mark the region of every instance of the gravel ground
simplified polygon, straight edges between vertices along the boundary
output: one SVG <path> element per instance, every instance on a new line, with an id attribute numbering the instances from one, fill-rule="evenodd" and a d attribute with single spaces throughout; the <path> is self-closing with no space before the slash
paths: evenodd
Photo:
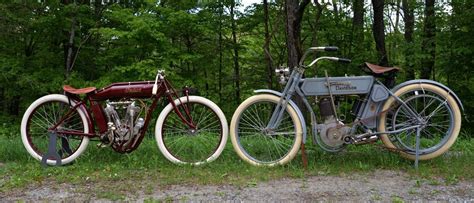
<path id="1" fill-rule="evenodd" d="M 207 186 L 197 185 L 175 185 L 163 187 L 157 187 L 151 190 L 130 193 L 122 200 L 141 202 L 147 200 L 202 201 L 230 201 L 234 202 L 255 201 L 289 201 L 293 202 L 308 201 L 396 201 L 400 200 L 409 201 L 453 201 L 474 202 L 474 181 L 446 181 L 441 179 L 419 180 L 402 172 L 383 170 L 376 170 L 372 175 L 363 174 L 335 176 L 314 176 L 301 179 L 283 179 L 253 184 L 242 187 L 230 185 L 211 185 Z M 21 200 L 29 202 L 44 201 L 93 201 L 106 202 L 111 200 L 98 197 L 84 192 L 99 189 L 94 185 L 80 186 L 64 184 L 59 185 L 43 183 L 40 187 L 33 187 L 20 191 L 11 191 L 7 193 L 0 193 L 0 201 L 17 201 Z"/>

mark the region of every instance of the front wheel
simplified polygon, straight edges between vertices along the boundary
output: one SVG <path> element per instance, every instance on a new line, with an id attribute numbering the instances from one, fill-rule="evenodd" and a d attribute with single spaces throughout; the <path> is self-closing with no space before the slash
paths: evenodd
<path id="1" fill-rule="evenodd" d="M 74 109 L 67 118 L 63 118 L 71 109 L 75 105 L 75 101 L 69 101 L 65 95 L 53 94 L 44 96 L 32 103 L 26 111 L 21 122 L 21 135 L 22 141 L 28 153 L 36 159 L 41 160 L 44 154 L 48 153 L 49 137 L 48 129 L 52 127 L 62 120 L 62 123 L 56 128 L 64 130 L 87 134 L 89 131 L 88 120 L 84 111 L 79 108 Z M 86 136 L 70 135 L 58 135 L 56 146 L 58 153 L 61 157 L 62 164 L 68 164 L 77 158 L 86 148 L 90 139 Z M 52 165 L 56 164 L 56 159 L 49 157 L 46 162 L 48 165 Z"/>
<path id="2" fill-rule="evenodd" d="M 445 90 L 439 87 L 429 84 L 414 84 L 405 86 L 393 93 L 407 105 L 403 105 L 392 97 L 386 101 L 383 107 L 378 126 L 379 132 L 392 131 L 403 129 L 415 125 L 421 124 L 420 133 L 419 160 L 426 160 L 434 158 L 446 152 L 454 143 L 459 133 L 461 125 L 461 113 L 458 105 L 455 99 Z M 413 160 L 416 158 L 416 140 L 417 128 L 394 134 L 385 134 L 381 135 L 381 139 L 386 147 L 399 150 L 403 157 Z"/>
<path id="3" fill-rule="evenodd" d="M 175 109 L 172 103 L 168 104 L 159 115 L 156 124 L 155 134 L 158 146 L 164 156 L 173 163 L 198 165 L 215 160 L 222 152 L 227 141 L 228 133 L 228 125 L 225 116 L 219 107 L 211 101 L 205 98 L 197 96 L 190 96 L 188 97 L 182 97 L 174 101 Z M 183 119 L 194 124 L 194 128 L 186 124 Z M 178 115 L 177 111 L 179 111 L 182 117 Z"/>
<path id="4" fill-rule="evenodd" d="M 266 127 L 269 122 L 273 112 L 279 102 L 280 97 L 268 94 L 260 94 L 249 98 L 239 105 L 232 118 L 230 129 L 231 140 L 235 151 L 245 161 L 253 165 L 273 166 L 286 164 L 294 158 L 298 151 L 302 140 L 302 126 L 295 109 L 288 104 L 281 118 L 281 122 L 276 129 L 267 129 Z"/>

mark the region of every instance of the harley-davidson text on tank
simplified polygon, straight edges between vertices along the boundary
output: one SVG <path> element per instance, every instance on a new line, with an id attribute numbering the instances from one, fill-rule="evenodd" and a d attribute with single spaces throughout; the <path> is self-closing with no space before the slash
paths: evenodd
<path id="1" fill-rule="evenodd" d="M 330 86 L 335 86 L 335 89 L 338 90 L 354 90 L 358 88 L 356 86 L 352 86 L 351 82 L 330 82 Z"/>

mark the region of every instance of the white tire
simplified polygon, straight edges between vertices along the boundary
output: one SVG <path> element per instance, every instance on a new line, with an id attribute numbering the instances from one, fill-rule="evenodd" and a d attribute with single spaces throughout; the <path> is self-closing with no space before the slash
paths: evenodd
<path id="1" fill-rule="evenodd" d="M 251 112 L 255 114 L 249 117 L 259 120 L 254 123 L 262 125 L 257 127 L 263 127 L 267 124 L 272 112 L 273 105 L 271 108 L 259 109 L 265 107 L 264 103 L 276 105 L 281 98 L 274 95 L 268 94 L 260 94 L 251 97 L 242 102 L 236 110 L 232 118 L 230 128 L 230 135 L 233 147 L 240 158 L 249 163 L 256 166 L 269 166 L 282 165 L 287 163 L 293 159 L 299 150 L 302 140 L 302 124 L 293 106 L 287 105 L 286 112 L 289 117 L 290 118 L 285 120 L 286 124 L 283 128 L 289 130 L 294 130 L 294 133 L 288 134 L 286 140 L 281 141 L 278 136 L 283 137 L 286 135 L 269 135 L 262 133 L 257 132 L 263 129 L 251 129 L 252 126 L 244 126 L 244 124 L 252 121 L 241 121 L 246 110 L 249 109 L 254 108 Z M 241 137 L 246 137 L 249 139 L 246 144 L 241 143 Z M 285 145 L 289 147 L 280 151 L 281 147 L 276 147 L 278 145 L 282 146 Z M 257 111 L 262 109 L 262 114 L 265 114 L 264 119 Z M 260 140 L 267 140 L 264 142 L 257 143 Z M 276 146 L 275 150 L 271 150 L 272 146 Z M 247 132 L 240 132 L 239 127 L 242 131 L 247 130 Z M 257 139 L 250 140 L 250 136 Z M 258 108 L 258 103 L 263 104 Z M 257 149 L 263 146 L 263 150 Z"/>
<path id="2" fill-rule="evenodd" d="M 427 147 L 433 149 L 424 149 L 420 145 L 420 153 L 419 160 L 427 160 L 435 158 L 447 152 L 454 143 L 457 138 L 460 131 L 462 119 L 461 118 L 461 112 L 457 103 L 453 96 L 450 95 L 448 91 L 434 85 L 422 83 L 420 84 L 413 84 L 405 86 L 394 92 L 395 96 L 399 97 L 408 93 L 418 91 L 419 91 L 421 96 L 423 91 L 429 92 L 440 98 L 446 103 L 447 115 L 449 112 L 450 118 L 449 123 L 451 127 L 444 132 L 445 134 L 444 138 L 438 142 Z M 398 144 L 393 140 L 389 134 L 383 134 L 380 136 L 383 143 L 387 148 L 396 149 L 401 149 L 400 154 L 404 157 L 411 160 L 415 160 L 416 156 L 414 150 L 409 150 L 409 152 L 405 152 L 406 148 Z M 387 110 L 398 102 L 392 97 L 390 97 L 383 106 L 382 113 L 379 118 L 378 125 L 378 132 L 385 132 L 387 129 L 388 114 Z M 430 128 L 429 126 L 424 129 Z M 427 136 L 422 134 L 421 136 Z M 440 132 L 439 129 L 436 131 Z"/>
<path id="3" fill-rule="evenodd" d="M 213 112 L 215 115 L 210 114 L 206 119 L 199 115 L 192 116 L 195 122 L 197 119 L 197 129 L 191 133 L 191 129 L 184 129 L 188 126 L 180 120 L 176 121 L 178 117 L 174 110 L 172 103 L 168 104 L 162 111 L 159 116 L 156 123 L 155 132 L 158 148 L 167 159 L 172 162 L 178 164 L 185 164 L 198 165 L 210 162 L 218 158 L 222 152 L 226 144 L 228 136 L 228 125 L 224 114 L 220 108 L 213 102 L 205 98 L 198 96 L 191 96 L 187 97 L 182 97 L 174 101 L 175 106 L 179 106 L 184 104 L 191 105 L 197 105 L 197 108 L 193 106 L 191 110 L 199 109 L 199 107 L 206 107 L 199 113 L 204 114 Z M 210 150 L 210 153 L 202 157 L 193 157 L 192 149 L 186 148 L 183 154 L 189 155 L 191 157 L 184 158 L 171 148 L 171 143 L 169 146 L 164 139 L 166 139 L 167 133 L 162 132 L 167 128 L 172 128 L 165 126 L 167 122 L 169 126 L 173 118 L 175 119 L 176 124 L 181 126 L 172 126 L 180 129 L 178 136 L 175 132 L 169 134 L 175 134 L 174 137 L 180 136 L 179 140 L 185 142 L 192 142 L 193 139 L 205 139 L 206 131 L 214 134 L 219 134 L 219 137 L 216 137 L 215 144 L 210 141 L 205 143 L 197 142 L 192 144 L 191 148 L 196 148 L 197 150 L 204 145 L 208 144 L 215 147 Z M 221 129 L 213 129 L 214 131 L 199 128 L 202 127 L 207 127 L 203 124 L 210 118 L 208 117 L 218 119 L 218 121 L 213 121 L 210 125 L 214 123 L 220 126 Z M 176 145 L 177 141 L 172 144 Z M 189 114 L 193 115 L 193 111 Z M 168 116 L 172 116 L 167 120 Z M 204 144 L 201 146 L 197 145 L 199 144 Z M 203 126 L 199 123 L 202 122 Z"/>
<path id="4" fill-rule="evenodd" d="M 61 102 L 68 106 L 69 102 L 67 96 L 56 94 L 50 94 L 42 97 L 33 102 L 25 112 L 21 124 L 21 136 L 24 146 L 30 155 L 36 159 L 41 161 L 43 153 L 48 152 L 43 149 L 41 153 L 32 143 L 31 138 L 29 135 L 30 122 L 33 118 L 36 111 L 38 109 L 43 105 L 54 102 Z M 83 153 L 87 146 L 89 142 L 89 137 L 84 136 L 78 145 L 78 147 L 74 149 L 73 153 L 66 157 L 61 160 L 62 164 L 67 164 L 71 162 L 76 159 L 79 155 Z M 82 126 L 77 127 L 82 127 L 83 133 L 89 133 L 89 129 L 88 122 L 87 118 L 85 114 L 81 109 L 77 108 L 76 111 L 80 117 L 80 121 L 82 122 Z M 45 118 L 45 120 L 52 119 L 49 121 L 44 121 L 47 123 L 42 125 L 46 127 L 52 127 L 53 122 L 50 121 L 56 120 L 58 121 L 60 115 L 56 115 L 58 116 L 54 119 L 53 116 Z M 47 130 L 39 136 L 44 136 L 44 142 L 49 144 L 49 138 Z M 52 160 L 48 159 L 47 162 L 48 165 L 55 165 L 57 160 Z M 48 114 L 43 106 L 43 111 L 47 116 Z M 70 101 L 72 106 L 74 106 L 76 102 Z M 58 135 L 58 141 L 61 139 Z M 38 122 L 41 122 L 40 119 L 38 119 Z M 43 123 L 37 124 L 39 125 Z"/>

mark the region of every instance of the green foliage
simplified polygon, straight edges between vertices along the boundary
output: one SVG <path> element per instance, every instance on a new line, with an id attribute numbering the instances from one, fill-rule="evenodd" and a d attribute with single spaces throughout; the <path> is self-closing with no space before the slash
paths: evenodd
<path id="1" fill-rule="evenodd" d="M 167 76 L 178 89 L 186 85 L 198 88 L 201 95 L 208 97 L 219 105 L 229 118 L 238 104 L 235 97 L 234 46 L 239 53 L 240 85 L 241 97 L 245 98 L 253 94 L 253 89 L 268 88 L 268 69 L 263 48 L 265 41 L 263 3 L 258 3 L 250 6 L 243 11 L 238 11 L 234 20 L 230 15 L 230 7 L 240 1 L 187 1 L 135 1 L 105 4 L 97 3 L 73 3 L 65 5 L 59 1 L 25 3 L 19 2 L 0 2 L 0 92 L 0 114 L 17 121 L 29 104 L 42 95 L 61 92 L 61 85 L 68 84 L 78 87 L 89 86 L 103 87 L 113 82 L 143 80 L 153 80 L 157 69 L 165 69 Z M 306 72 L 307 78 L 316 75 L 322 76 L 326 69 L 330 75 L 362 75 L 359 65 L 366 61 L 378 63 L 372 31 L 372 9 L 369 4 L 364 7 L 364 24 L 360 31 L 354 30 L 352 2 L 340 1 L 335 5 L 308 6 L 305 11 L 301 26 L 302 49 L 313 46 L 331 45 L 340 47 L 340 52 L 321 54 L 351 58 L 354 62 L 350 65 L 327 62 Z M 473 31 L 474 3 L 470 1 L 454 0 L 447 3 L 436 3 L 436 50 L 434 78 L 452 88 L 463 101 L 468 116 L 474 113 L 474 102 L 473 57 L 474 39 L 470 36 Z M 394 16 L 404 12 L 392 4 L 385 4 L 386 47 L 390 64 L 401 67 L 403 71 L 398 75 L 398 82 L 406 81 L 408 67 L 413 67 L 416 78 L 421 75 L 421 61 L 430 55 L 422 52 L 424 8 L 424 3 L 409 1 L 415 12 L 415 26 L 412 43 L 405 42 L 403 15 L 399 16 L 398 27 L 394 28 Z M 273 68 L 287 63 L 284 1 L 268 1 L 269 19 L 270 50 Z M 74 33 L 72 46 L 74 62 L 72 70 L 66 71 L 66 58 L 73 27 Z M 232 40 L 232 20 L 236 22 L 236 45 Z M 272 87 L 281 90 L 274 77 Z M 469 125 L 463 125 L 471 133 L 474 129 Z"/>

